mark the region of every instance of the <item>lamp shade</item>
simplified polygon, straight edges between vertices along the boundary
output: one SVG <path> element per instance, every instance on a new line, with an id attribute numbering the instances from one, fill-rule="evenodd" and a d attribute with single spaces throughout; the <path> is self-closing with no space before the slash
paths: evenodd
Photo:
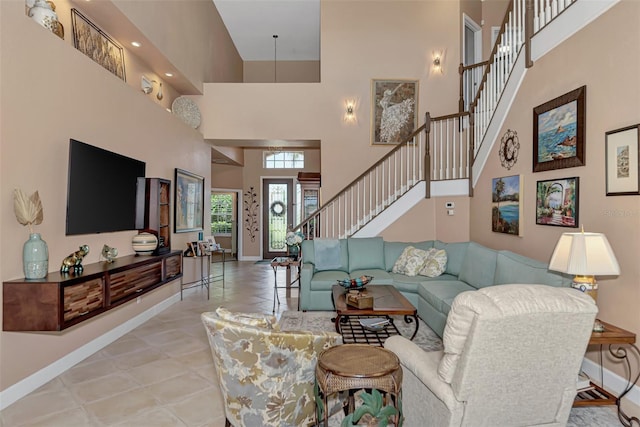
<path id="1" fill-rule="evenodd" d="M 550 270 L 557 271 L 570 274 L 588 276 L 603 275 L 620 275 L 620 270 L 619 265 L 608 241 L 605 235 L 601 233 L 578 232 L 576 233 L 563 233 L 558 242 L 552 255 L 549 265 Z"/>

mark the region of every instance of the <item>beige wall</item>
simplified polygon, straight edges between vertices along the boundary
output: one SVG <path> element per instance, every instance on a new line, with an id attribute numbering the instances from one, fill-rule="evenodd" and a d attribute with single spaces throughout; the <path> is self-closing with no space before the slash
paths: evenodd
<path id="1" fill-rule="evenodd" d="M 429 111 L 434 115 L 448 114 L 457 110 L 460 15 L 457 2 L 431 1 L 420 2 L 408 1 L 372 2 L 324 1 L 321 5 L 321 83 L 243 84 L 205 84 L 204 96 L 198 99 L 204 119 L 202 130 L 207 139 L 305 139 L 321 141 L 322 199 L 327 200 L 381 157 L 390 148 L 370 145 L 370 99 L 371 79 L 414 79 L 419 81 L 419 118 Z M 409 230 L 424 229 L 422 218 L 433 218 L 435 212 L 430 203 L 419 204 Z M 446 50 L 443 75 L 431 73 L 431 59 L 433 50 Z M 343 120 L 346 99 L 356 99 L 356 122 L 350 125 Z M 246 174 L 254 174 L 245 155 L 244 191 L 259 182 Z M 245 242 L 245 255 L 257 255 L 258 242 Z M 434 238 L 434 226 L 428 223 L 424 238 Z M 392 235 L 411 237 L 412 231 L 403 231 Z M 468 222 L 461 227 L 468 228 Z"/>
<path id="2" fill-rule="evenodd" d="M 498 27 L 502 24 L 507 8 L 509 4 L 509 0 L 486 0 L 482 2 L 483 36 L 483 58 L 484 60 L 488 59 L 493 47 L 491 43 L 491 27 Z"/>
<path id="3" fill-rule="evenodd" d="M 207 186 L 210 182 L 210 149 L 199 132 L 188 127 L 136 89 L 126 84 L 73 48 L 69 40 L 70 26 L 66 26 L 68 39 L 63 41 L 25 16 L 23 1 L 1 1 L 0 6 L 0 36 L 2 43 L 0 66 L 0 108 L 2 112 L 0 130 L 0 229 L 0 277 L 5 280 L 23 277 L 21 249 L 29 231 L 15 220 L 11 199 L 14 187 L 30 193 L 38 189 L 44 208 L 44 222 L 35 228 L 49 244 L 49 270 L 56 271 L 62 259 L 82 244 L 88 244 L 92 250 L 84 261 L 88 264 L 98 262 L 100 249 L 104 243 L 118 248 L 120 255 L 132 254 L 131 241 L 135 231 L 65 237 L 65 219 L 69 137 L 131 157 L 145 161 L 147 176 L 173 179 L 174 168 L 179 167 L 204 176 Z M 178 292 L 178 283 L 174 282 L 144 296 L 140 304 L 129 303 L 62 333 L 0 333 L 0 389 L 5 389 Z M 172 248 L 183 248 L 187 240 L 196 238 L 197 232 L 172 235 Z"/>
<path id="4" fill-rule="evenodd" d="M 244 74 L 243 83 L 270 83 L 275 81 L 279 83 L 297 83 L 304 82 L 309 83 L 320 82 L 320 61 L 278 61 L 275 67 L 273 61 L 244 61 Z"/>
<path id="5" fill-rule="evenodd" d="M 535 202 L 536 180 L 579 176 L 579 222 L 588 231 L 605 233 L 620 263 L 621 275 L 615 278 L 599 278 L 600 286 L 598 298 L 599 318 L 640 334 L 640 287 L 637 282 L 640 275 L 640 196 L 605 196 L 605 132 L 640 122 L 638 103 L 640 99 L 640 57 L 637 52 L 640 29 L 637 24 L 640 13 L 640 3 L 633 1 L 623 1 L 564 43 L 536 62 L 528 72 L 506 119 L 500 136 L 509 128 L 517 132 L 521 146 L 518 161 L 510 171 L 501 167 L 496 144 L 475 189 L 475 194 L 471 202 L 471 239 L 491 247 L 510 250 L 547 262 L 560 235 L 564 232 L 577 232 L 577 229 L 535 225 Z M 532 134 L 533 108 L 586 84 L 586 166 L 536 173 L 532 173 Z M 491 232 L 491 178 L 522 173 L 524 180 L 524 219 L 521 223 L 524 237 L 515 237 Z M 619 372 L 620 364 L 606 364 Z"/>
<path id="6" fill-rule="evenodd" d="M 243 168 L 239 166 L 226 165 L 222 164 L 211 164 L 211 175 L 212 179 L 211 186 L 212 188 L 231 189 L 243 189 Z"/>

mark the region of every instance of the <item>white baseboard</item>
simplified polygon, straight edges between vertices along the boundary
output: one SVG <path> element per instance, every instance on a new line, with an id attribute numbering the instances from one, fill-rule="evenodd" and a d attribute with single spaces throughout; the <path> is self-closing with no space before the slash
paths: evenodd
<path id="1" fill-rule="evenodd" d="M 624 390 L 627 385 L 627 380 L 614 373 L 607 369 L 603 368 L 602 377 L 604 384 L 604 388 L 608 391 L 612 392 L 617 396 Z M 600 385 L 601 372 L 600 371 L 600 364 L 589 359 L 585 358 L 582 365 L 582 370 L 596 383 Z M 624 402 L 627 398 L 632 403 L 640 407 L 640 387 L 637 383 L 625 396 L 622 401 L 624 406 Z M 637 375 L 637 371 L 640 367 L 632 367 L 632 375 Z M 629 356 L 633 358 L 633 354 Z"/>
<path id="2" fill-rule="evenodd" d="M 0 410 L 4 409 L 23 397 L 27 395 L 58 376 L 78 363 L 95 353 L 153 317 L 180 300 L 180 292 L 168 298 L 106 333 L 73 351 L 49 365 L 17 383 L 0 392 Z"/>

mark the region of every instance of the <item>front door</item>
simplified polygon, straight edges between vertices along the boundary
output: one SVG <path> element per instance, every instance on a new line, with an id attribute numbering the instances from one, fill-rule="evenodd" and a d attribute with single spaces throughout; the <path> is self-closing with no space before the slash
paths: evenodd
<path id="1" fill-rule="evenodd" d="M 277 256 L 285 256 L 287 251 L 285 239 L 288 227 L 293 225 L 293 179 L 281 178 L 277 179 L 263 179 L 263 225 L 263 259 L 270 259 Z"/>

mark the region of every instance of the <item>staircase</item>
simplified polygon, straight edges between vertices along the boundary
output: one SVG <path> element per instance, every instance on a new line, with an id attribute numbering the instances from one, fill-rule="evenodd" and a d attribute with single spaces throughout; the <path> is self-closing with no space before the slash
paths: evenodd
<path id="1" fill-rule="evenodd" d="M 460 66 L 460 112 L 433 118 L 427 112 L 424 123 L 404 142 L 402 142 L 293 229 L 303 231 L 307 239 L 324 238 L 367 237 L 376 235 L 422 199 L 437 195 L 473 195 L 473 190 L 528 68 L 538 59 L 595 19 L 620 0 L 512 0 L 507 9 L 499 33 L 488 60 L 468 66 Z"/>

